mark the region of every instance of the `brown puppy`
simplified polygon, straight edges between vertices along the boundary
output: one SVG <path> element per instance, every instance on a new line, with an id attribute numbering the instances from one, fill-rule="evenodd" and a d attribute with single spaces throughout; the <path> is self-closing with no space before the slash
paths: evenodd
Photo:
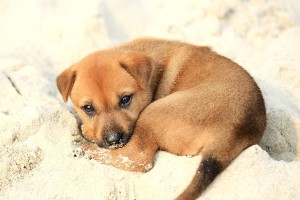
<path id="1" fill-rule="evenodd" d="M 202 155 L 202 161 L 191 183 L 177 199 L 196 199 L 223 169 L 246 148 L 260 141 L 266 125 L 266 118 L 264 102 L 259 88 L 250 75 L 238 65 L 230 60 L 213 52 L 208 47 L 201 47 L 179 42 L 155 39 L 139 39 L 109 50 L 98 51 L 89 55 L 60 74 L 57 79 L 57 85 L 65 102 L 70 96 L 79 116 L 83 122 L 83 134 L 86 139 L 110 150 L 101 150 L 97 147 L 86 147 L 97 151 L 90 151 L 91 156 L 103 163 L 107 163 L 119 168 L 136 171 L 146 171 L 151 168 L 154 155 L 159 149 L 178 155 Z"/>

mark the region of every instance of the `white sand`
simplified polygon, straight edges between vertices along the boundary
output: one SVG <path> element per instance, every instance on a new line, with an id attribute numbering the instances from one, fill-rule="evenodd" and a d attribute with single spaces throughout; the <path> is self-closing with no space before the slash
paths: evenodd
<path id="1" fill-rule="evenodd" d="M 300 1 L 296 0 L 283 1 L 279 0 L 266 1 L 260 0 L 239 1 L 235 0 L 224 1 L 220 0 L 191 0 L 187 1 L 175 0 L 162 1 L 158 0 L 145 1 L 99 0 L 82 1 L 78 0 L 10 1 L 0 0 L 0 139 L 0 199 L 153 199 L 174 199 L 188 184 L 201 158 L 178 157 L 164 152 L 159 152 L 155 166 L 150 172 L 143 174 L 123 171 L 84 158 L 73 157 L 78 137 L 77 126 L 70 103 L 66 107 L 57 91 L 55 84 L 55 78 L 59 72 L 88 53 L 98 49 L 102 49 L 138 36 L 147 35 L 178 39 L 200 45 L 208 45 L 218 52 L 236 61 L 248 70 L 258 82 L 262 90 L 266 101 L 268 117 L 268 126 L 261 144 L 247 149 L 224 171 L 199 199 L 226 199 L 293 200 L 300 199 L 300 45 Z"/>

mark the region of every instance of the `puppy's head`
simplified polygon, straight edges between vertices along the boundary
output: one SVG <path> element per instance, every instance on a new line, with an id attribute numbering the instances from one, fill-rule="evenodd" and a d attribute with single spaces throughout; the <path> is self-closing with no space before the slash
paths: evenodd
<path id="1" fill-rule="evenodd" d="M 104 148 L 116 148 L 121 147 L 127 143 L 133 131 L 136 122 L 140 113 L 152 100 L 152 94 L 150 90 L 150 83 L 152 68 L 151 60 L 146 56 L 130 52 L 106 51 L 100 51 L 89 55 L 79 62 L 62 72 L 57 78 L 57 86 L 65 102 L 67 102 L 69 95 L 73 103 L 77 112 L 83 123 L 82 132 L 84 137 L 88 140 L 95 143 Z"/>

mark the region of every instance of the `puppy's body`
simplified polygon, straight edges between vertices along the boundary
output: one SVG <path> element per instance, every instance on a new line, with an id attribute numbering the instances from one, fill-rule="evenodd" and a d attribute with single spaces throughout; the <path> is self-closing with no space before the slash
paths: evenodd
<path id="1" fill-rule="evenodd" d="M 191 183 L 178 199 L 196 199 L 222 170 L 244 149 L 259 142 L 265 128 L 266 120 L 264 102 L 260 90 L 250 75 L 238 65 L 226 58 L 216 54 L 208 48 L 196 46 L 179 42 L 154 39 L 140 39 L 109 50 L 96 52 L 88 56 L 62 73 L 57 79 L 58 87 L 65 100 L 70 96 L 83 123 L 83 134 L 87 139 L 96 143 L 102 147 L 123 147 L 101 153 L 92 153 L 92 157 L 104 163 L 110 164 L 123 169 L 138 171 L 146 171 L 153 162 L 153 158 L 158 149 L 164 150 L 177 155 L 196 155 L 201 154 L 203 158 L 196 174 Z M 82 109 L 87 103 L 95 108 L 96 113 L 90 117 Z M 128 107 L 119 106 L 124 95 L 132 98 Z M 126 163 L 122 162 L 122 156 L 128 157 L 130 161 Z M 108 143 L 117 137 L 118 141 L 112 145 Z"/>

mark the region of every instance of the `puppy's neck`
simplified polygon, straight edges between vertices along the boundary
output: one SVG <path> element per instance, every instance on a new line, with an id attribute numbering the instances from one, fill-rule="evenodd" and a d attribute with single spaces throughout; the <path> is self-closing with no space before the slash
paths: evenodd
<path id="1" fill-rule="evenodd" d="M 157 94 L 160 93 L 159 88 L 160 83 L 161 85 L 161 81 L 163 76 L 164 70 L 164 66 L 160 64 L 154 62 L 153 66 L 153 70 L 151 76 L 150 88 L 152 95 L 152 101 L 157 100 Z"/>
<path id="2" fill-rule="evenodd" d="M 181 72 L 186 63 L 191 56 L 191 52 L 189 48 L 182 46 L 183 47 L 178 47 L 174 49 L 170 49 L 168 53 L 168 57 L 165 57 L 163 63 L 159 64 L 156 70 L 157 75 L 156 76 L 157 85 L 158 85 L 155 91 L 154 100 L 156 100 L 166 96 L 172 93 L 173 92 L 175 92 L 174 89 L 180 77 Z M 155 62 L 155 58 L 151 58 L 154 60 Z"/>

